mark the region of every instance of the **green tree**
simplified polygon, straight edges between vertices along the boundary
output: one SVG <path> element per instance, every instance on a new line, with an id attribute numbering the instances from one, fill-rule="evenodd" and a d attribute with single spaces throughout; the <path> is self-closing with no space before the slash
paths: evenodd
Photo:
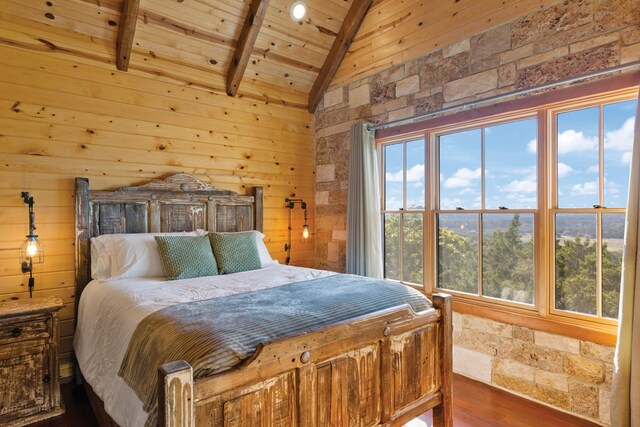
<path id="1" fill-rule="evenodd" d="M 438 286 L 445 289 L 454 290 L 471 293 L 477 293 L 478 273 L 478 254 L 477 245 L 469 238 L 461 235 L 449 228 L 443 227 L 439 229 L 438 250 L 439 248 L 438 264 Z"/>
<path id="2" fill-rule="evenodd" d="M 515 214 L 506 230 L 495 230 L 490 238 L 486 237 L 483 240 L 483 295 L 529 303 L 533 303 L 534 277 L 534 247 L 532 238 L 525 241 L 521 238 L 520 230 L 522 226 L 519 214 Z"/>
<path id="3" fill-rule="evenodd" d="M 572 240 L 564 240 L 556 239 L 556 308 L 594 315 L 597 313 L 597 243 L 587 238 L 576 237 Z M 620 252 L 609 251 L 607 243 L 602 243 L 602 315 L 606 317 L 617 318 L 618 311 L 622 261 Z"/>
<path id="4" fill-rule="evenodd" d="M 524 239 L 521 233 L 522 224 L 519 215 L 515 213 L 508 227 L 485 234 L 483 241 L 483 294 L 488 296 L 532 303 L 534 292 L 534 244 L 532 238 Z M 597 311 L 597 242 L 581 236 L 570 239 L 555 239 L 555 265 L 556 309 L 596 315 Z M 403 251 L 400 255 L 401 214 L 387 214 L 384 221 L 385 239 L 385 277 L 400 280 L 400 256 L 403 257 L 403 280 L 422 284 L 424 265 L 423 240 L 423 214 L 405 214 L 403 228 Z M 464 235 L 450 227 L 441 226 L 438 235 L 438 287 L 477 294 L 478 272 L 478 246 L 470 234 Z M 603 242 L 601 271 L 602 289 L 602 316 L 617 318 L 619 301 L 622 254 L 618 251 L 610 251 L 607 244 Z"/>
<path id="5" fill-rule="evenodd" d="M 609 251 L 606 243 L 603 243 L 602 252 L 602 315 L 611 318 L 617 318 L 618 316 L 622 266 L 622 252 L 615 252 Z"/>
<path id="6" fill-rule="evenodd" d="M 423 283 L 424 256 L 423 245 L 423 214 L 416 214 L 406 213 L 403 215 L 402 244 L 403 280 L 409 282 L 419 284 Z M 400 280 L 400 222 L 401 214 L 386 214 L 384 218 L 384 231 L 385 277 L 394 280 Z"/>
<path id="7" fill-rule="evenodd" d="M 597 306 L 596 302 L 597 282 L 597 251 L 596 242 L 592 242 L 587 236 L 584 240 L 579 236 L 572 240 L 568 239 L 564 240 L 556 239 L 556 308 L 590 314 L 596 314 Z"/>

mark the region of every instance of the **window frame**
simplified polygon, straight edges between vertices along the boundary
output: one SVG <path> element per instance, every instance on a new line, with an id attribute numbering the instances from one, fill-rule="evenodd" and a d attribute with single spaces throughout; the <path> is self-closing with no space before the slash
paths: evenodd
<path id="1" fill-rule="evenodd" d="M 401 138 L 381 144 L 377 144 L 377 159 L 380 166 L 379 170 L 380 180 L 380 204 L 381 226 L 383 261 L 383 276 L 385 268 L 384 256 L 385 250 L 385 215 L 390 214 L 399 214 L 398 248 L 399 256 L 399 263 L 398 267 L 400 280 L 388 279 L 388 280 L 405 284 L 422 290 L 426 287 L 427 279 L 426 248 L 427 250 L 426 225 L 426 219 L 428 210 L 429 191 L 426 170 L 429 160 L 429 156 L 427 148 L 427 142 L 424 138 L 424 134 L 416 134 L 412 135 L 405 135 Z M 404 238 L 404 217 L 405 213 L 422 215 L 423 227 L 422 233 L 423 237 L 423 271 L 422 284 L 419 284 L 402 280 L 404 275 L 404 254 L 403 250 Z M 406 177 L 407 173 L 407 143 L 412 142 L 417 140 L 422 140 L 424 144 L 425 158 L 425 178 L 424 176 L 425 196 L 423 209 L 407 209 L 407 181 Z M 402 144 L 403 162 L 403 181 L 402 190 L 403 194 L 402 207 L 397 210 L 386 209 L 386 193 L 385 176 L 386 172 L 385 147 L 392 145 L 399 145 Z"/>
<path id="2" fill-rule="evenodd" d="M 425 201 L 423 242 L 424 246 L 424 286 L 407 283 L 429 295 L 438 292 L 454 295 L 454 309 L 460 312 L 487 317 L 496 320 L 611 345 L 616 341 L 617 320 L 555 309 L 555 216 L 558 211 L 556 186 L 557 182 L 557 137 L 555 114 L 579 109 L 583 106 L 591 106 L 637 99 L 639 76 L 622 75 L 607 79 L 503 103 L 433 118 L 428 121 L 387 129 L 377 134 L 376 141 L 380 154 L 387 144 L 411 140 L 422 137 L 425 142 Z M 537 208 L 533 209 L 534 221 L 535 268 L 534 273 L 534 305 L 437 288 L 437 214 L 451 212 L 437 209 L 439 198 L 439 165 L 437 136 L 451 132 L 501 124 L 534 117 L 538 122 L 537 183 Z M 466 209 L 461 213 L 481 213 L 505 213 L 505 210 L 483 209 L 478 210 Z M 626 208 L 598 208 L 607 213 L 625 213 Z M 598 284 L 598 314 L 602 311 L 600 278 Z M 380 213 L 384 213 L 384 191 L 381 191 Z M 598 255 L 601 259 L 601 231 L 598 235 Z M 513 208 L 508 212 L 521 213 L 529 210 Z M 384 170 L 383 156 L 379 156 L 380 171 Z M 484 197 L 484 164 L 483 160 L 482 192 Z M 604 137 L 601 117 L 600 130 L 600 140 Z M 380 176 L 384 190 L 384 171 Z M 588 213 L 594 213 L 596 208 L 590 208 Z M 598 150 L 604 150 L 601 142 Z M 604 173 L 601 165 L 600 176 Z M 599 108 L 602 117 L 603 107 Z M 600 186 L 605 184 L 601 179 Z"/>
<path id="3" fill-rule="evenodd" d="M 432 180 L 434 188 L 434 196 L 432 201 L 433 227 L 432 231 L 435 237 L 435 244 L 433 248 L 435 255 L 431 271 L 432 292 L 439 292 L 443 291 L 461 297 L 518 308 L 528 311 L 536 311 L 537 303 L 539 296 L 536 290 L 536 283 L 538 283 L 539 268 L 534 268 L 534 281 L 533 300 L 532 304 L 517 302 L 483 295 L 482 289 L 483 281 L 483 270 L 482 259 L 483 255 L 482 232 L 482 215 L 487 214 L 506 214 L 505 210 L 497 209 L 488 209 L 484 207 L 485 201 L 485 136 L 484 128 L 531 119 L 539 120 L 539 114 L 530 112 L 524 112 L 520 114 L 506 115 L 496 118 L 487 118 L 462 127 L 451 126 L 444 128 L 438 128 L 428 131 L 434 161 L 432 165 Z M 461 211 L 456 209 L 440 209 L 440 168 L 439 137 L 453 133 L 481 128 L 481 207 L 477 209 L 465 209 Z M 437 217 L 441 214 L 472 214 L 477 216 L 478 232 L 478 272 L 477 295 L 455 290 L 437 287 L 438 275 L 438 263 L 437 248 L 438 240 Z M 514 214 L 518 213 L 532 214 L 534 219 L 534 249 L 540 244 L 537 231 L 540 213 L 540 182 L 537 178 L 537 202 L 535 208 L 515 208 L 506 210 Z M 541 156 L 536 154 L 536 175 L 539 179 L 539 171 L 541 164 Z M 534 264 L 538 266 L 540 261 L 537 249 L 534 253 Z M 540 126 L 538 122 L 537 136 L 538 150 L 540 149 Z"/>
<path id="4" fill-rule="evenodd" d="M 568 317 L 578 320 L 589 321 L 617 327 L 618 320 L 602 317 L 602 214 L 626 213 L 626 208 L 611 208 L 605 206 L 604 159 L 604 139 L 605 135 L 604 120 L 604 106 L 611 104 L 632 100 L 634 98 L 624 94 L 614 95 L 603 93 L 575 102 L 568 101 L 548 110 L 547 114 L 549 139 L 551 143 L 551 149 L 549 155 L 549 162 L 552 167 L 550 178 L 550 205 L 548 209 L 548 240 L 553 243 L 550 247 L 548 288 L 549 292 L 548 312 L 550 316 Z M 596 248 L 597 252 L 596 279 L 596 315 L 564 310 L 556 308 L 555 242 L 556 230 L 556 215 L 560 213 L 591 214 L 596 216 Z M 558 123 L 557 118 L 560 114 L 594 107 L 598 107 L 598 207 L 584 208 L 559 208 L 558 170 Z"/>

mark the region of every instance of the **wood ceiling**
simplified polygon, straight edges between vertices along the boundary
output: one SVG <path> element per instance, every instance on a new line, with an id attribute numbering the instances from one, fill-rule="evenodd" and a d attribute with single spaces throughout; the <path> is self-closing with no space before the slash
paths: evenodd
<path id="1" fill-rule="evenodd" d="M 83 44 L 61 34 L 58 40 L 38 40 L 50 49 L 89 58 L 99 56 L 100 60 L 112 63 L 123 71 L 152 73 L 158 76 L 182 81 L 188 85 L 273 102 L 314 111 L 349 46 L 372 0 L 305 0 L 309 10 L 302 23 L 290 19 L 289 9 L 294 0 L 40 0 L 1 0 L 0 13 L 9 14 L 73 32 L 75 37 L 82 37 Z M 92 52 L 86 52 L 87 37 L 96 47 Z"/>

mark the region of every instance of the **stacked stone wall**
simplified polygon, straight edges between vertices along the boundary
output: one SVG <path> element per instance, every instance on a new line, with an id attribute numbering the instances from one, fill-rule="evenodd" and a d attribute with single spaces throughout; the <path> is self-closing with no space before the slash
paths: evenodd
<path id="1" fill-rule="evenodd" d="M 454 371 L 461 374 L 505 389 L 604 425 L 610 425 L 610 394 L 613 366 L 613 348 L 603 345 L 494 321 L 470 315 L 454 313 Z"/>
<path id="2" fill-rule="evenodd" d="M 317 267 L 341 272 L 345 269 L 346 216 L 350 130 L 352 124 L 360 120 L 383 123 L 468 102 L 560 80 L 640 60 L 640 0 L 570 0 L 518 17 L 512 21 L 380 72 L 327 92 L 315 115 L 316 203 L 316 236 L 315 258 Z M 465 315 L 456 315 L 456 370 L 462 373 L 604 424 L 608 423 L 608 407 L 613 348 Z"/>
<path id="3" fill-rule="evenodd" d="M 366 120 L 375 123 L 384 123 L 468 102 L 560 80 L 640 60 L 640 0 L 569 0 L 526 15 L 504 24 L 370 76 L 327 92 L 315 115 L 316 197 L 316 241 L 315 256 L 316 266 L 342 272 L 345 265 L 346 210 L 350 127 L 355 121 Z"/>

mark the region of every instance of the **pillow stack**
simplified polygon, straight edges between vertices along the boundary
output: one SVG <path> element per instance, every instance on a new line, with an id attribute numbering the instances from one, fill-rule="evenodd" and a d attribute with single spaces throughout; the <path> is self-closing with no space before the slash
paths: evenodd
<path id="1" fill-rule="evenodd" d="M 155 277 L 166 276 L 167 280 L 175 280 L 222 274 L 229 274 L 259 269 L 277 263 L 270 255 L 263 240 L 264 234 L 258 231 L 219 233 L 208 233 L 202 229 L 191 233 L 163 233 L 104 235 L 91 239 L 92 273 L 94 279 L 115 279 L 141 277 Z"/>

